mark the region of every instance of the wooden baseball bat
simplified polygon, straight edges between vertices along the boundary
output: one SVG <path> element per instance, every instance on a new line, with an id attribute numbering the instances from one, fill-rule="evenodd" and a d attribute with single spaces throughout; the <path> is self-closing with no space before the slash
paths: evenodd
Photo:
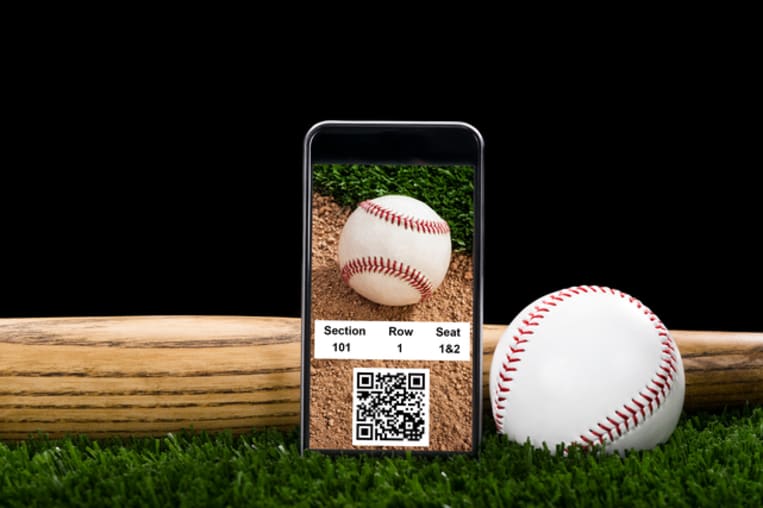
<path id="1" fill-rule="evenodd" d="M 265 427 L 293 427 L 299 423 L 300 345 L 300 322 L 299 318 L 206 316 L 141 316 L 127 317 L 0 319 L 0 439 L 23 439 L 40 431 L 54 437 L 70 434 L 84 434 L 94 437 L 133 435 L 158 435 L 183 429 L 243 432 Z M 686 410 L 711 409 L 734 405 L 763 403 L 763 333 L 712 332 L 672 330 L 682 355 L 686 372 Z M 487 387 L 492 354 L 505 325 L 485 325 L 483 337 L 483 387 Z"/>

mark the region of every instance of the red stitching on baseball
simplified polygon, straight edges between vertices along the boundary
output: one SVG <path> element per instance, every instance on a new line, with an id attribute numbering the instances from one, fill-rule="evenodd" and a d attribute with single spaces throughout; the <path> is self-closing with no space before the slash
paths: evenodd
<path id="1" fill-rule="evenodd" d="M 607 421 L 613 425 L 619 436 L 623 435 L 622 434 L 620 427 L 621 422 L 616 421 L 616 420 L 609 416 L 605 419 L 607 419 Z"/>
<path id="2" fill-rule="evenodd" d="M 630 400 L 638 407 L 643 418 L 647 417 L 646 416 L 645 409 L 646 405 L 641 403 L 634 398 Z"/>
<path id="3" fill-rule="evenodd" d="M 341 269 L 341 276 L 344 282 L 349 286 L 349 281 L 353 276 L 363 273 L 376 273 L 397 278 L 407 283 L 413 288 L 419 292 L 422 300 L 432 295 L 432 283 L 426 276 L 419 271 L 401 262 L 374 256 L 353 259 L 345 263 Z"/>
<path id="4" fill-rule="evenodd" d="M 628 302 L 634 305 L 648 317 L 658 335 L 662 340 L 662 360 L 652 378 L 644 389 L 638 393 L 639 400 L 635 397 L 621 407 L 614 409 L 613 414 L 621 419 L 618 423 L 611 415 L 604 416 L 603 420 L 596 422 L 594 426 L 607 431 L 610 444 L 623 436 L 620 426 L 624 425 L 626 433 L 646 420 L 647 412 L 651 415 L 661 407 L 673 386 L 674 376 L 678 372 L 676 365 L 677 360 L 675 343 L 665 327 L 655 314 L 634 297 L 611 288 L 596 286 L 578 286 L 559 291 L 541 301 L 542 305 L 556 307 L 559 303 L 582 293 L 594 292 L 609 293 L 623 298 L 628 297 Z M 579 436 L 583 444 L 570 443 L 588 449 L 597 442 L 605 444 L 604 434 L 588 428 L 588 435 L 583 434 Z M 537 320 L 545 318 L 538 312 L 550 312 L 550 309 L 536 305 L 527 318 L 521 321 L 525 327 L 541 325 Z M 498 373 L 500 380 L 497 384 L 496 394 L 508 392 L 511 388 L 505 384 L 514 380 L 506 374 L 507 363 L 501 365 L 504 370 Z M 505 416 L 502 412 L 506 405 L 499 406 L 496 402 L 496 425 L 499 432 L 503 430 L 503 421 Z M 526 352 L 509 345 L 509 351 L 506 355 L 510 362 L 518 362 L 517 354 Z M 518 335 L 523 337 L 534 334 L 534 331 L 518 328 Z M 529 342 L 530 338 L 522 339 L 514 335 L 515 346 L 521 343 Z M 615 437 L 604 421 L 614 425 L 618 435 Z M 506 403 L 505 396 L 500 402 Z M 638 410 L 631 407 L 631 402 Z M 657 386 L 658 390 L 651 386 Z"/>
<path id="5" fill-rule="evenodd" d="M 425 220 L 399 214 L 393 210 L 384 207 L 370 200 L 362 201 L 358 206 L 370 214 L 385 221 L 407 229 L 413 230 L 421 233 L 434 234 L 450 234 L 450 229 L 448 223 L 441 220 Z"/>

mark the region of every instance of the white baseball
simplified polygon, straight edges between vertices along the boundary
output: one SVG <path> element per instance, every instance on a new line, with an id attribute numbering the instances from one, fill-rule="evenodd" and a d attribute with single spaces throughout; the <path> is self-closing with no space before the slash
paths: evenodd
<path id="1" fill-rule="evenodd" d="M 343 280 L 352 288 L 367 299 L 380 304 L 395 306 L 414 304 L 429 296 L 443 281 L 450 263 L 451 243 L 449 226 L 437 213 L 424 203 L 411 197 L 399 195 L 388 195 L 361 202 L 349 217 L 340 235 L 338 250 L 338 260 Z"/>
<path id="2" fill-rule="evenodd" d="M 649 449 L 667 440 L 675 428 L 683 407 L 685 381 L 682 360 L 676 344 L 660 319 L 638 300 L 618 290 L 596 286 L 578 286 L 551 293 L 530 304 L 512 321 L 498 342 L 491 365 L 490 380 L 491 407 L 498 432 L 521 444 L 529 440 L 536 448 L 546 444 L 553 453 L 559 443 L 589 447 L 602 444 L 607 451 L 623 453 L 629 449 Z"/>

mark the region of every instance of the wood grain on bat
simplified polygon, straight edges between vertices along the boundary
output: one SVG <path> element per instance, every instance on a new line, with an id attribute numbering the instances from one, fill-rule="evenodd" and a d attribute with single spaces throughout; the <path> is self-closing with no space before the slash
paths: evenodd
<path id="1" fill-rule="evenodd" d="M 83 433 L 97 438 L 115 435 L 154 435 L 186 428 L 212 431 L 229 429 L 236 433 L 269 426 L 290 427 L 299 422 L 300 344 L 300 319 L 294 318 L 207 316 L 140 316 L 105 318 L 45 318 L 0 320 L 0 439 L 21 439 L 39 431 L 55 436 Z M 763 333 L 672 332 L 684 358 L 687 381 L 686 409 L 694 409 L 763 402 Z M 493 350 L 505 325 L 485 325 L 483 337 L 483 383 L 485 396 Z"/>

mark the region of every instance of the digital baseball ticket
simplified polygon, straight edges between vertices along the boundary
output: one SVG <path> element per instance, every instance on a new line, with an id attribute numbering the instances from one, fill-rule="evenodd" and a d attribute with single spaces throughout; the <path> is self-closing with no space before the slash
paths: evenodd
<path id="1" fill-rule="evenodd" d="M 314 358 L 319 359 L 417 360 L 450 361 L 468 361 L 472 358 L 470 349 L 471 343 L 470 322 L 417 322 L 383 321 L 315 320 L 315 341 Z"/>

